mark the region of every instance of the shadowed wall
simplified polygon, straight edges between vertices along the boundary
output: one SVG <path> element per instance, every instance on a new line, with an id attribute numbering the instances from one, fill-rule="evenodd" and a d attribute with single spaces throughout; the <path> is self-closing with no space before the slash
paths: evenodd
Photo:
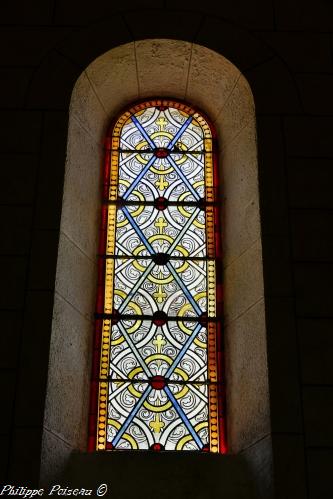
<path id="1" fill-rule="evenodd" d="M 1 252 L 2 277 L 1 312 L 1 384 L 2 388 L 1 465 L 4 480 L 36 482 L 38 478 L 45 396 L 65 156 L 69 99 L 75 82 L 87 65 L 102 53 L 122 43 L 153 37 L 182 39 L 209 47 L 225 56 L 241 70 L 250 84 L 256 104 L 263 243 L 272 434 L 261 440 L 262 448 L 272 444 L 276 474 L 276 497 L 305 498 L 332 497 L 332 484 L 329 474 L 332 452 L 333 375 L 331 358 L 333 349 L 332 330 L 332 197 L 330 188 L 332 179 L 332 58 L 331 37 L 333 8 L 331 2 L 320 0 L 317 4 L 296 0 L 289 6 L 286 1 L 248 3 L 206 2 L 202 5 L 192 2 L 150 1 L 126 3 L 126 7 L 111 2 L 37 1 L 30 4 L 17 1 L 1 7 L 1 69 L 3 92 L 0 104 L 3 124 L 0 142 L 2 165 L 1 219 L 3 228 Z"/>

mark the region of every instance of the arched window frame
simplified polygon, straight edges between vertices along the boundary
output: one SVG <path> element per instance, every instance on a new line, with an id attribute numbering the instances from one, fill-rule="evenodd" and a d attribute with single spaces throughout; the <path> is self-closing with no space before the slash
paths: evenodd
<path id="1" fill-rule="evenodd" d="M 201 46 L 177 40 L 144 40 L 114 48 L 94 61 L 82 74 L 75 86 L 71 101 L 64 191 L 56 281 L 47 394 L 45 410 L 41 475 L 45 481 L 52 471 L 62 469 L 72 449 L 86 450 L 92 319 L 94 310 L 96 273 L 97 233 L 100 197 L 99 187 L 99 174 L 103 151 L 102 142 L 110 116 L 114 115 L 127 103 L 149 95 L 173 95 L 196 105 L 210 115 L 218 133 L 224 170 L 223 177 L 225 209 L 222 214 L 224 231 L 224 276 L 227 373 L 228 437 L 229 448 L 233 452 L 242 451 L 270 433 L 270 412 L 267 363 L 265 315 L 255 125 L 253 97 L 246 80 L 235 67 L 220 54 Z"/>
<path id="2" fill-rule="evenodd" d="M 225 420 L 225 382 L 223 374 L 223 348 L 222 325 L 223 312 L 222 293 L 222 256 L 220 219 L 221 205 L 221 188 L 218 176 L 218 147 L 215 129 L 208 118 L 200 111 L 177 99 L 153 98 L 131 104 L 112 122 L 105 141 L 105 157 L 103 173 L 102 202 L 102 219 L 100 232 L 97 301 L 92 379 L 89 450 L 110 450 L 114 448 L 146 448 L 121 427 L 127 423 L 126 418 L 114 436 L 114 446 L 109 439 L 109 399 L 111 387 L 115 382 L 110 375 L 112 352 L 112 332 L 122 317 L 114 308 L 115 279 L 117 262 L 123 260 L 116 250 L 117 212 L 130 209 L 134 202 L 121 197 L 119 179 L 123 129 L 132 119 L 136 129 L 147 143 L 149 159 L 148 166 L 155 156 L 157 161 L 166 161 L 180 177 L 184 175 L 182 185 L 191 187 L 190 181 L 172 157 L 178 157 L 181 151 L 177 148 L 190 122 L 195 121 L 202 137 L 201 154 L 197 156 L 202 165 L 203 187 L 198 192 L 192 187 L 193 193 L 189 201 L 172 200 L 170 208 L 168 199 L 162 198 L 139 201 L 142 208 L 157 210 L 162 214 L 172 208 L 179 208 L 181 204 L 204 214 L 204 226 L 202 230 L 204 245 L 203 256 L 193 264 L 199 264 L 201 259 L 205 273 L 202 283 L 206 291 L 201 316 L 194 318 L 195 331 L 201 325 L 202 335 L 207 335 L 206 344 L 200 355 L 206 351 L 206 371 L 200 378 L 199 385 L 184 380 L 184 388 L 193 384 L 196 390 L 207 391 L 207 402 L 203 404 L 199 419 L 188 420 L 182 404 L 172 394 L 174 381 L 166 379 L 166 384 L 161 393 L 178 413 L 179 423 L 189 434 L 180 439 L 173 450 L 193 449 L 226 453 Z M 137 120 L 137 116 L 149 108 L 162 113 L 168 108 L 187 116 L 186 121 L 171 140 L 168 148 L 157 148 L 154 152 L 155 142 Z M 156 314 L 165 314 L 166 324 L 178 319 L 159 311 L 157 304 L 155 314 L 145 320 L 153 323 Z M 172 448 L 173 443 L 163 440 L 163 430 L 147 437 L 153 440 L 161 437 L 167 449 Z M 134 359 L 139 356 L 140 362 L 146 362 L 133 343 L 130 349 Z M 133 408 L 139 406 L 150 384 L 144 383 L 145 389 Z M 166 448 L 156 441 L 149 449 L 157 451 Z M 154 387 L 154 378 L 150 377 L 152 394 L 158 395 Z M 158 418 L 162 428 L 166 424 L 161 413 Z M 121 446 L 118 434 L 124 432 L 125 439 Z M 134 416 L 131 424 L 136 424 L 139 413 Z M 189 256 L 181 259 L 185 263 L 193 259 Z M 183 158 L 189 160 L 190 156 L 184 150 Z M 151 377 L 150 367 L 143 365 Z M 163 154 L 171 160 L 159 159 Z M 195 424 L 199 425 L 201 432 L 194 429 Z M 162 329 L 157 328 L 156 333 L 164 333 Z M 173 269 L 171 254 L 169 265 Z M 120 389 L 119 382 L 113 388 Z M 201 419 L 207 410 L 205 421 Z M 177 278 L 182 282 L 182 273 Z M 151 422 L 146 430 L 149 434 Z M 161 186 L 160 195 L 165 190 Z M 200 306 L 194 303 L 199 311 Z M 159 139 L 164 137 L 164 131 Z"/>

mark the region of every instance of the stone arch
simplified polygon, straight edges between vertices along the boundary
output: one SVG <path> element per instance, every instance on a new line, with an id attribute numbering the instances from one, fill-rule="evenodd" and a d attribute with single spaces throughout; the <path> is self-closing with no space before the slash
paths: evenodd
<path id="1" fill-rule="evenodd" d="M 176 40 L 155 39 L 129 43 L 116 47 L 98 58 L 82 73 L 73 90 L 71 101 L 63 202 L 56 281 L 48 383 L 44 423 L 42 475 L 47 476 L 46 470 L 60 471 L 72 449 L 85 451 L 86 445 L 89 387 L 90 356 L 95 295 L 97 246 L 100 198 L 100 175 L 103 152 L 103 138 L 110 120 L 124 106 L 141 98 L 156 96 L 170 96 L 188 101 L 201 108 L 213 121 L 219 136 L 225 206 L 223 213 L 226 326 L 228 437 L 231 452 L 241 452 L 270 433 L 270 406 L 268 380 L 264 291 L 254 105 L 251 91 L 244 77 L 236 67 L 221 55 L 200 45 Z"/>

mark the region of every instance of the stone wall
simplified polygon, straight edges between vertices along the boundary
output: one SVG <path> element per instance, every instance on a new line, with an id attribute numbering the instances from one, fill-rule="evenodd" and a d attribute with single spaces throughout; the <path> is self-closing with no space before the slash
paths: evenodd
<path id="1" fill-rule="evenodd" d="M 2 291 L 0 304 L 2 405 L 0 439 L 2 481 L 37 483 L 39 473 L 42 435 L 62 197 L 69 105 L 72 90 L 79 75 L 99 55 L 121 44 L 148 38 L 173 38 L 197 43 L 219 52 L 239 68 L 251 86 L 256 106 L 262 234 L 270 395 L 271 431 L 259 442 L 244 451 L 260 461 L 267 447 L 272 447 L 274 457 L 275 497 L 320 499 L 333 496 L 330 466 L 333 455 L 331 420 L 333 411 L 332 328 L 333 301 L 331 288 L 333 269 L 331 180 L 332 176 L 332 46 L 333 4 L 327 0 L 279 1 L 234 2 L 160 1 L 127 2 L 122 5 L 112 1 L 38 0 L 29 3 L 18 0 L 1 5 L 0 59 L 3 90 L 0 102 L 3 125 L 0 138 L 1 170 L 1 219 L 3 234 L 1 245 Z"/>

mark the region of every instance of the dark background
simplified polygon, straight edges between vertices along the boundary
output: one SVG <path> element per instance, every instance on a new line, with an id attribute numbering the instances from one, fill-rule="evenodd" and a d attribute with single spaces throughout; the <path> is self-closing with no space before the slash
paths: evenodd
<path id="1" fill-rule="evenodd" d="M 0 136 L 1 178 L 0 218 L 1 232 L 0 365 L 1 420 L 0 433 L 0 481 L 31 484 L 38 480 L 58 237 L 61 208 L 69 100 L 74 83 L 85 67 L 99 55 L 117 45 L 144 38 L 176 38 L 202 44 L 224 55 L 242 71 L 251 86 L 256 104 L 263 242 L 274 461 L 276 469 L 276 498 L 333 498 L 333 320 L 333 238 L 332 234 L 333 210 L 332 182 L 333 178 L 333 83 L 332 50 L 333 4 L 331 0 L 232 0 L 177 1 L 149 0 L 120 2 L 101 0 L 2 0 L 0 6 L 0 77 L 2 88 L 0 96 L 1 132 Z"/>

